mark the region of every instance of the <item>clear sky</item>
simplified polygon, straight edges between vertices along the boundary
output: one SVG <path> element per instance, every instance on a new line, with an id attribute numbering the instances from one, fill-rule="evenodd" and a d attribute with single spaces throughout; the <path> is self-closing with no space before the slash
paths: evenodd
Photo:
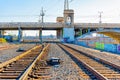
<path id="1" fill-rule="evenodd" d="M 45 11 L 45 22 L 55 22 L 57 16 L 63 16 L 64 4 L 64 0 L 0 0 L 0 22 L 36 22 L 38 21 L 41 8 L 42 7 L 44 7 Z M 102 21 L 105 23 L 119 23 L 120 21 L 120 0 L 73 0 L 70 4 L 70 8 L 75 10 L 75 22 L 78 22 L 83 23 L 81 22 L 90 23 L 99 22 L 98 13 L 98 11 L 103 11 L 102 17 Z"/>

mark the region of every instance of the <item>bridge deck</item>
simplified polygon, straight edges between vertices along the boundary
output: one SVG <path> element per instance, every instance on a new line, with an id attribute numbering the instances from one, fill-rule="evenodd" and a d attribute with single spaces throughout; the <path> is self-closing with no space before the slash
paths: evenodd
<path id="1" fill-rule="evenodd" d="M 40 28 L 45 29 L 48 30 L 46 29 L 50 30 L 53 29 L 51 30 L 55 29 L 59 29 L 64 27 L 64 24 L 62 23 L 44 23 L 44 24 L 36 22 L 11 22 L 13 23 L 5 22 L 1 22 L 0 25 L 0 29 L 5 30 L 10 30 L 8 29 L 17 30 L 19 26 L 20 27 L 22 27 L 20 28 L 24 30 L 25 29 L 29 30 L 27 29 L 35 29 L 33 30 L 38 29 L 42 29 Z M 76 28 L 100 28 L 98 27 L 107 28 L 120 28 L 120 24 L 118 23 L 101 23 L 103 24 L 95 23 L 75 23 L 74 26 Z M 42 26 L 43 25 L 45 26 Z"/>

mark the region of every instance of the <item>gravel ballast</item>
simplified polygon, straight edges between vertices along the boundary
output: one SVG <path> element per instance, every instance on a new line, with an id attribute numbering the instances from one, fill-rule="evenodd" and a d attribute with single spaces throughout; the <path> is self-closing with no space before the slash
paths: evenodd
<path id="1" fill-rule="evenodd" d="M 35 46 L 35 44 L 19 44 L 15 46 L 17 46 L 17 47 L 9 49 L 1 50 L 0 51 L 0 63 L 4 62 L 17 56 L 21 54 L 22 53 L 24 52 L 16 52 L 17 49 L 21 47 L 25 50 L 27 50 Z M 18 47 L 18 45 L 19 45 L 19 46 Z"/>
<path id="2" fill-rule="evenodd" d="M 63 62 L 59 65 L 56 67 L 57 66 L 52 66 L 52 68 L 50 68 L 50 72 L 51 78 L 50 80 L 82 80 L 82 79 L 79 74 L 79 71 L 80 69 L 72 59 L 62 50 L 59 46 L 55 44 L 51 44 L 50 49 L 48 55 L 48 59 L 52 57 L 56 57 L 61 59 Z"/>
<path id="3" fill-rule="evenodd" d="M 80 46 L 72 44 L 64 44 L 70 46 L 76 49 L 86 53 L 94 56 L 102 59 L 110 62 L 119 66 L 120 66 L 120 55 L 115 54 L 107 52 L 101 52 L 101 51 L 89 48 L 87 48 Z"/>

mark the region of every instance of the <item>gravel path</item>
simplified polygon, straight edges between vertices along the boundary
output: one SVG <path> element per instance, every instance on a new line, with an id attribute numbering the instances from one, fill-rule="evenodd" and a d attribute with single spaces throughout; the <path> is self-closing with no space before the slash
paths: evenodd
<path id="1" fill-rule="evenodd" d="M 61 59 L 62 61 L 63 59 L 63 63 L 62 63 L 58 66 L 57 67 L 53 66 L 52 67 L 50 71 L 51 77 L 53 77 L 49 80 L 81 80 L 81 77 L 79 75 L 79 71 L 80 69 L 72 59 L 58 46 L 55 44 L 51 44 L 50 49 L 48 56 L 48 58 L 55 57 L 57 57 Z"/>
<path id="2" fill-rule="evenodd" d="M 13 48 L 12 49 L 0 50 L 0 63 L 4 62 L 10 59 L 15 57 L 16 56 L 20 55 L 22 52 L 16 52 L 16 50 L 20 47 L 25 48 L 23 49 L 27 50 L 33 47 L 34 46 L 36 45 L 34 44 L 18 44 L 21 46 Z M 16 46 L 18 46 L 17 44 Z"/>
<path id="3" fill-rule="evenodd" d="M 120 66 L 120 55 L 114 54 L 107 52 L 101 52 L 98 50 L 93 49 L 89 48 L 87 48 L 80 46 L 72 44 L 66 44 L 64 45 L 68 45 L 78 50 L 82 51 L 86 53 L 87 51 L 87 53 L 95 56 L 102 59 L 106 60 L 115 64 L 119 66 Z"/>

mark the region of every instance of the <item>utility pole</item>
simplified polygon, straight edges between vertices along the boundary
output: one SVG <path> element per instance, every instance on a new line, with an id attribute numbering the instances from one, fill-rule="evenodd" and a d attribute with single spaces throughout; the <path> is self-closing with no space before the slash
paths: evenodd
<path id="1" fill-rule="evenodd" d="M 44 18 L 45 14 L 43 8 L 43 6 L 40 13 L 41 19 L 40 21 L 39 19 L 39 23 L 41 20 L 42 27 L 39 34 L 40 34 L 41 45 L 42 43 L 42 29 L 44 26 Z"/>
<path id="2" fill-rule="evenodd" d="M 42 19 L 41 18 L 42 24 L 42 28 L 44 25 L 43 26 L 44 21 L 44 18 L 45 14 L 43 8 L 44 7 L 42 7 L 40 15 Z"/>
<path id="3" fill-rule="evenodd" d="M 102 13 L 104 12 L 100 11 L 98 12 L 99 14 L 99 30 L 103 30 L 103 28 L 101 28 L 102 18 Z"/>
<path id="4" fill-rule="evenodd" d="M 101 25 L 102 21 L 102 13 L 104 12 L 101 11 L 97 13 L 99 13 L 99 22 Z"/>

